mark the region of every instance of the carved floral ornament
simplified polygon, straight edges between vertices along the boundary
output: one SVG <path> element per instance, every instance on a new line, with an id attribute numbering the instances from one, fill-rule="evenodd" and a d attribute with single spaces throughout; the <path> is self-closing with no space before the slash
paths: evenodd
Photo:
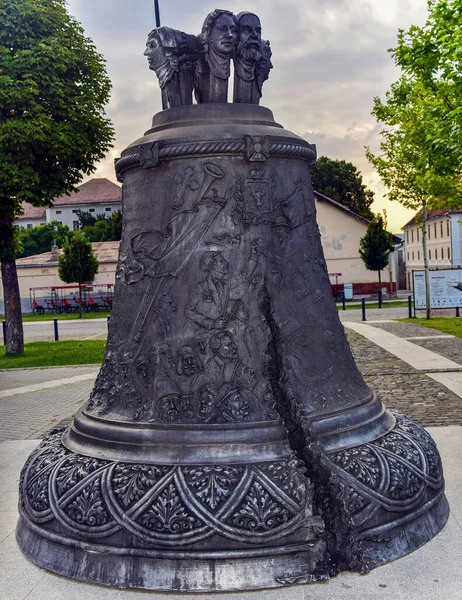
<path id="1" fill-rule="evenodd" d="M 61 430 L 45 439 L 26 465 L 22 474 L 20 508 L 33 523 L 51 530 L 57 525 L 70 536 L 90 540 L 102 540 L 116 534 L 130 535 L 138 541 L 173 548 L 197 543 L 216 535 L 232 540 L 258 545 L 272 542 L 296 531 L 306 519 L 305 508 L 312 502 L 312 489 L 307 479 L 302 475 L 298 461 L 290 459 L 256 465 L 214 465 L 186 466 L 121 463 L 87 457 L 71 453 L 61 446 Z M 320 528 L 320 518 L 311 517 L 313 532 Z"/>
<path id="2" fill-rule="evenodd" d="M 241 464 L 185 466 L 124 463 L 87 457 L 69 452 L 61 443 L 61 430 L 46 438 L 30 457 L 21 474 L 20 491 L 20 511 L 34 523 L 51 532 L 58 527 L 70 536 L 96 542 L 117 534 L 131 535 L 135 545 L 146 543 L 162 547 L 190 546 L 216 535 L 232 540 L 258 545 L 271 543 L 295 531 L 302 526 L 307 527 L 312 540 L 324 536 L 324 527 L 321 518 L 311 516 L 313 504 L 313 487 L 297 460 L 292 458 L 267 463 L 248 465 Z M 425 430 L 403 415 L 396 415 L 397 423 L 393 430 L 375 442 L 323 456 L 322 463 L 331 474 L 328 484 L 332 491 L 332 499 L 341 498 L 350 525 L 360 538 L 372 539 L 377 543 L 388 543 L 386 532 L 396 526 L 403 514 L 410 518 L 428 504 L 437 502 L 444 489 L 440 458 L 435 444 Z M 391 515 L 386 519 L 376 519 L 382 510 Z"/>

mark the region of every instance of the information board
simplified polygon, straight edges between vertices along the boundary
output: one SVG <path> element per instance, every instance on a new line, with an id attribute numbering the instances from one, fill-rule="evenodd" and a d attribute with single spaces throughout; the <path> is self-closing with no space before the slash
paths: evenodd
<path id="1" fill-rule="evenodd" d="M 430 288 L 431 308 L 462 307 L 462 270 L 446 270 L 430 271 L 429 275 L 430 279 Z M 415 309 L 421 309 L 426 307 L 425 291 L 426 293 L 425 276 L 424 271 L 414 271 L 413 274 Z"/>

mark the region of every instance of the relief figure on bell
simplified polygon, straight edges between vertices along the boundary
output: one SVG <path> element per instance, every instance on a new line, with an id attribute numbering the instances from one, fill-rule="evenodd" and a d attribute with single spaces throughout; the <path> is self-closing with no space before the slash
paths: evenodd
<path id="1" fill-rule="evenodd" d="M 238 358 L 239 360 L 238 348 L 231 333 L 227 331 L 221 331 L 212 335 L 209 340 L 209 346 L 212 356 L 206 364 L 204 377 L 207 381 L 211 381 L 219 384 L 225 382 L 229 382 L 233 375 Z"/>
<path id="2" fill-rule="evenodd" d="M 158 229 L 149 229 L 141 230 L 131 237 L 126 250 L 121 254 L 118 269 L 118 277 L 127 283 L 132 284 L 142 280 L 144 276 L 155 278 L 175 275 L 185 264 L 185 245 L 189 250 L 188 257 L 193 254 L 194 246 L 199 242 L 227 201 L 213 185 L 217 181 L 224 177 L 224 173 L 220 166 L 213 163 L 206 163 L 203 167 L 203 175 L 200 187 L 195 195 L 192 207 L 181 211 L 163 226 Z"/>
<path id="3" fill-rule="evenodd" d="M 202 362 L 197 352 L 190 346 L 185 345 L 178 349 L 177 360 L 177 373 L 181 379 L 181 386 L 182 392 L 189 393 L 197 389 L 201 380 L 204 369 Z"/>
<path id="4" fill-rule="evenodd" d="M 196 76 L 195 95 L 198 103 L 226 103 L 228 94 L 228 82 L 230 75 L 230 61 L 234 53 L 237 37 L 236 17 L 230 11 L 218 9 L 210 13 L 204 21 L 200 37 L 205 53 L 204 59 L 197 62 L 196 67 Z"/>
<path id="5" fill-rule="evenodd" d="M 260 255 L 263 251 L 260 240 L 255 240 L 252 244 L 251 254 L 249 258 L 247 267 L 239 274 L 235 276 L 230 276 L 230 262 L 226 260 L 221 251 L 212 250 L 204 252 L 200 259 L 199 268 L 206 276 L 195 286 L 190 304 L 187 310 L 187 317 L 197 325 L 208 330 L 224 330 L 230 322 L 237 321 L 244 322 L 248 320 L 249 312 L 244 302 L 244 298 L 249 288 L 255 280 Z"/>
<path id="6" fill-rule="evenodd" d="M 269 42 L 261 39 L 261 24 L 258 16 L 250 12 L 242 12 L 237 15 L 238 36 L 234 60 L 235 72 L 233 102 L 242 103 L 259 104 L 262 93 L 263 82 L 268 78 L 270 69 L 272 68 Z"/>

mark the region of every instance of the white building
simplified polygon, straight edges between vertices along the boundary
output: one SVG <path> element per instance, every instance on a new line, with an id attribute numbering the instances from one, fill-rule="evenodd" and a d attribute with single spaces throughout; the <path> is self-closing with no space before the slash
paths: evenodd
<path id="1" fill-rule="evenodd" d="M 353 284 L 353 292 L 355 296 L 376 294 L 378 290 L 378 272 L 367 270 L 359 254 L 360 239 L 365 235 L 369 221 L 349 209 L 345 206 L 315 191 L 314 196 L 317 215 L 317 220 L 321 236 L 321 241 L 329 273 L 342 273 L 337 279 L 340 289 L 347 283 Z M 398 272 L 398 260 L 392 257 L 396 252 L 391 255 L 391 266 L 396 262 L 396 267 L 391 271 L 387 266 L 382 272 L 382 287 L 390 291 L 390 286 L 395 291 Z M 401 240 L 393 235 L 393 242 L 396 248 L 401 245 Z M 331 277 L 331 284 L 335 285 L 337 281 L 335 277 Z"/>
<path id="2" fill-rule="evenodd" d="M 443 209 L 439 210 L 429 210 L 427 214 L 427 231 L 428 263 L 430 268 L 437 268 L 444 269 L 458 267 L 462 267 L 462 209 L 453 210 Z M 418 212 L 403 228 L 405 243 L 406 276 L 408 289 L 412 289 L 412 270 L 424 270 L 424 261 L 422 239 L 422 225 L 420 221 L 421 212 Z"/>
<path id="3" fill-rule="evenodd" d="M 354 296 L 377 294 L 378 289 L 378 277 L 376 271 L 368 271 L 359 255 L 360 240 L 366 233 L 368 220 L 356 214 L 343 205 L 314 191 L 314 197 L 321 240 L 329 274 L 340 274 L 329 278 L 333 286 L 338 285 L 337 291 L 343 291 L 343 284 L 352 284 Z M 46 222 L 57 220 L 72 227 L 76 209 L 82 209 L 96 214 L 104 212 L 111 213 L 121 207 L 121 188 L 106 179 L 93 179 L 82 185 L 79 192 L 56 200 L 54 206 L 46 211 Z M 30 312 L 29 288 L 34 287 L 62 285 L 57 272 L 57 257 L 48 252 L 41 255 L 33 256 L 17 260 L 18 277 L 20 282 L 20 292 L 24 312 Z M 95 252 L 100 263 L 100 273 L 97 280 L 101 283 L 115 283 L 115 274 L 118 250 L 118 242 L 103 242 L 93 245 Z M 398 270 L 394 266 L 392 274 L 387 267 L 382 273 L 382 287 L 395 289 Z M 23 225 L 33 224 L 32 211 L 27 213 L 15 223 Z M 0 282 L 0 314 L 3 310 L 3 291 Z M 402 241 L 394 237 L 395 245 Z M 104 278 L 99 277 L 104 272 Z"/>
<path id="4" fill-rule="evenodd" d="M 71 229 L 76 229 L 79 223 L 77 214 L 78 210 L 89 212 L 94 215 L 103 214 L 110 216 L 114 212 L 122 208 L 122 194 L 120 186 L 105 178 L 94 178 L 79 186 L 78 191 L 54 199 L 52 208 L 36 208 L 25 202 L 23 204 L 24 214 L 15 221 L 14 226 L 30 227 L 56 221 L 63 225 L 67 225 Z"/>

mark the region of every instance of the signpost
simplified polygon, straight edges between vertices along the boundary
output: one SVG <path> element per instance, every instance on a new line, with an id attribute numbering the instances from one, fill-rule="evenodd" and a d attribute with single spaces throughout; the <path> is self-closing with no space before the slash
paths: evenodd
<path id="1" fill-rule="evenodd" d="M 334 294 L 336 298 L 339 296 L 338 277 L 342 277 L 342 273 L 328 273 L 328 276 L 331 277 L 335 277 L 336 281 L 335 286 L 335 292 Z"/>
<path id="2" fill-rule="evenodd" d="M 430 289 L 431 309 L 454 308 L 462 307 L 462 269 L 430 270 Z M 424 271 L 413 271 L 414 297 L 415 309 L 425 309 L 426 306 L 425 295 L 426 288 Z"/>

